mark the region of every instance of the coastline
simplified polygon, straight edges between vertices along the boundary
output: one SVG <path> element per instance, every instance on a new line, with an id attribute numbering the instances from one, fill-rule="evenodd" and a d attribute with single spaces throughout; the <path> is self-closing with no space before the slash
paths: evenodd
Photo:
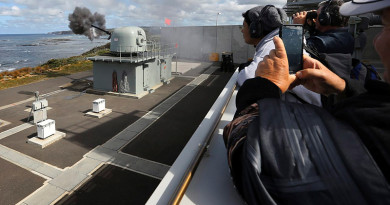
<path id="1" fill-rule="evenodd" d="M 0 56 L 3 56 L 0 60 L 0 72 L 17 70 L 26 67 L 35 67 L 43 64 L 52 59 L 66 58 L 80 55 L 96 47 L 104 45 L 108 43 L 107 39 L 102 38 L 91 41 L 84 36 L 73 34 L 65 34 L 61 35 L 49 34 L 20 34 L 8 35 L 0 34 Z"/>
<path id="2" fill-rule="evenodd" d="M 45 63 L 35 67 L 26 67 L 18 69 L 12 71 L 8 71 L 0 72 L 0 90 L 15 87 L 32 83 L 40 81 L 45 79 L 58 77 L 92 69 L 92 62 L 86 59 L 86 57 L 94 56 L 103 54 L 109 52 L 109 47 L 110 43 L 104 44 L 106 45 L 96 47 L 80 55 L 67 58 L 51 59 Z"/>

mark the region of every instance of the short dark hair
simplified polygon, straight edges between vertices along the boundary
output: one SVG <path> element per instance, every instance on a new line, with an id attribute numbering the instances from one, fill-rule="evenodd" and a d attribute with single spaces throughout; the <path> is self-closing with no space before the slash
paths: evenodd
<path id="1" fill-rule="evenodd" d="M 342 16 L 339 11 L 339 10 L 342 4 L 344 4 L 344 1 L 342 0 L 326 0 L 328 1 L 323 1 L 318 4 L 318 8 L 321 7 L 322 7 L 321 13 L 322 12 L 328 12 L 331 19 L 331 26 L 337 26 L 344 27 L 347 25 L 349 18 L 350 17 Z"/>

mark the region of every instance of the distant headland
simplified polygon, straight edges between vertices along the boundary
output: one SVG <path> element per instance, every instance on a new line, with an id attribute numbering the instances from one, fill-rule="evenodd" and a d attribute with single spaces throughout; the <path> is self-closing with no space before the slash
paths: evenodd
<path id="1" fill-rule="evenodd" d="M 68 31 L 56 31 L 47 33 L 47 34 L 58 35 L 64 35 L 75 34 L 70 30 Z"/>

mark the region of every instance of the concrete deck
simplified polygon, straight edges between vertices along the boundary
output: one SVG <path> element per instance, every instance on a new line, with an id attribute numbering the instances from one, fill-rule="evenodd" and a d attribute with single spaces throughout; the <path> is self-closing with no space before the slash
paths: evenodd
<path id="1" fill-rule="evenodd" d="M 160 88 L 140 99 L 125 98 L 118 96 L 91 94 L 70 89 L 60 89 L 60 86 L 69 85 L 72 81 L 86 79 L 92 76 L 92 72 L 84 72 L 0 91 L 0 120 L 8 122 L 0 125 L 0 189 L 5 191 L 0 191 L 0 204 L 94 204 L 106 202 L 112 204 L 144 204 L 179 153 L 228 80 L 231 74 L 218 72 L 219 66 L 214 66 L 210 63 L 192 62 L 178 62 L 178 72 L 182 73 Z M 36 136 L 36 127 L 27 121 L 28 114 L 25 110 L 32 105 L 34 91 L 39 91 L 48 101 L 51 109 L 47 111 L 48 118 L 56 120 L 56 130 L 66 133 L 65 137 L 44 148 L 26 143 L 28 139 Z M 112 113 L 101 118 L 92 118 L 84 115 L 92 109 L 92 101 L 98 98 L 104 98 Z M 175 72 L 176 65 L 172 64 L 172 71 Z"/>

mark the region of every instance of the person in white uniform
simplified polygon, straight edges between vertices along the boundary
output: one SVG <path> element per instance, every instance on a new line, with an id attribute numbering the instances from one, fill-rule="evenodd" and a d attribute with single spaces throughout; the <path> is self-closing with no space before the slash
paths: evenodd
<path id="1" fill-rule="evenodd" d="M 258 63 L 262 60 L 265 55 L 268 55 L 269 51 L 275 48 L 273 41 L 272 42 L 273 37 L 279 35 L 279 28 L 283 23 L 287 17 L 286 13 L 283 9 L 277 8 L 272 5 L 265 6 L 258 6 L 251 9 L 243 13 L 242 16 L 244 17 L 243 26 L 241 31 L 246 44 L 253 45 L 256 49 L 253 59 L 253 61 L 239 72 L 237 80 L 237 83 L 240 87 L 246 79 L 253 78 L 255 75 L 255 71 L 257 68 Z"/>
<path id="2" fill-rule="evenodd" d="M 275 47 L 273 40 L 274 37 L 279 35 L 279 29 L 287 18 L 285 11 L 272 5 L 265 6 L 257 6 L 241 14 L 244 18 L 242 30 L 244 40 L 247 44 L 255 46 L 256 50 L 252 62 L 241 70 L 240 71 L 237 78 L 237 85 L 240 87 L 247 79 L 254 78 L 258 63 L 262 61 L 265 56 Z M 284 96 L 287 101 L 304 101 L 313 105 L 322 106 L 320 95 L 308 90 L 302 86 L 297 86 L 289 93 Z"/>

